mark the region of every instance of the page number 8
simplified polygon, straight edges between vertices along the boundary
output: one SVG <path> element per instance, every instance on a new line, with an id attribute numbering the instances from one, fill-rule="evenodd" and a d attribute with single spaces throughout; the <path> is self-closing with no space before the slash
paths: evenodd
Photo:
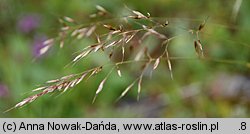
<path id="1" fill-rule="evenodd" d="M 241 122 L 241 128 L 238 130 L 246 130 L 246 122 Z"/>

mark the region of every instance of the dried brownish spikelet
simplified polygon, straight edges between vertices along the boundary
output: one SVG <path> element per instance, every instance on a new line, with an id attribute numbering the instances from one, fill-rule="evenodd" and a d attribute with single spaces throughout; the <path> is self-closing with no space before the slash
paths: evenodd
<path id="1" fill-rule="evenodd" d="M 95 68 L 90 72 L 92 73 L 88 76 L 87 80 L 92 76 L 100 72 L 103 68 L 101 65 L 100 67 Z"/>
<path id="2" fill-rule="evenodd" d="M 32 90 L 32 92 L 39 91 L 44 89 L 48 87 L 49 86 L 42 86 L 44 87 L 39 87 L 35 89 Z"/>
<path id="3" fill-rule="evenodd" d="M 167 37 L 165 35 L 158 32 L 151 28 L 146 27 L 148 26 L 143 25 L 143 28 L 148 31 L 148 32 L 157 36 L 158 38 L 163 39 L 167 39 Z"/>
<path id="4" fill-rule="evenodd" d="M 204 28 L 207 21 L 209 17 L 208 17 L 203 21 L 204 22 L 200 24 L 198 28 L 198 32 L 202 30 Z"/>
<path id="5" fill-rule="evenodd" d="M 111 39 L 112 35 L 119 33 L 123 32 L 122 31 L 122 28 L 119 29 L 113 26 L 106 24 L 102 25 L 109 30 L 111 31 L 107 37 L 107 40 Z"/>
<path id="6" fill-rule="evenodd" d="M 113 71 L 114 67 L 113 67 L 107 75 L 101 82 L 99 85 L 97 90 L 96 91 L 95 95 L 93 99 L 92 104 L 94 103 L 98 95 L 102 90 L 105 82 L 106 82 L 107 79 Z"/>
<path id="7" fill-rule="evenodd" d="M 158 57 L 155 62 L 153 68 L 154 71 L 158 66 L 160 62 L 160 57 Z"/>
<path id="8" fill-rule="evenodd" d="M 74 63 L 85 57 L 92 52 L 96 52 L 101 49 L 104 50 L 104 48 L 109 48 L 106 46 L 104 47 L 103 43 L 99 42 L 101 43 L 99 43 L 89 46 L 86 48 L 71 61 Z M 113 45 L 115 44 L 115 42 L 112 44 L 110 45 Z"/>
<path id="9" fill-rule="evenodd" d="M 55 79 L 51 80 L 48 80 L 46 83 L 46 84 L 51 83 L 55 83 L 60 81 L 60 79 Z"/>
<path id="10" fill-rule="evenodd" d="M 63 26 L 61 29 L 62 31 L 66 31 L 70 29 L 67 28 L 71 28 L 67 25 L 70 24 L 76 24 L 76 21 L 73 19 L 67 16 L 65 16 L 63 17 L 58 19 L 59 21 Z"/>
<path id="11" fill-rule="evenodd" d="M 79 79 L 75 79 L 73 80 L 68 82 L 67 85 L 63 91 L 64 92 L 68 90 L 70 88 L 74 87 L 76 84 L 78 80 Z"/>
<path id="12" fill-rule="evenodd" d="M 70 27 L 69 26 L 65 26 L 61 28 L 62 31 L 66 31 L 70 29 Z"/>
<path id="13" fill-rule="evenodd" d="M 169 25 L 169 21 L 167 20 L 166 20 L 163 26 L 164 26 L 164 27 Z"/>
<path id="14" fill-rule="evenodd" d="M 96 52 L 101 49 L 104 50 L 103 42 L 102 44 L 101 42 L 93 45 L 91 45 L 82 50 L 82 52 L 79 52 L 81 53 L 77 55 L 72 61 L 72 62 L 76 62 L 85 57 L 92 52 Z"/>
<path id="15" fill-rule="evenodd" d="M 109 30 L 115 31 L 118 30 L 114 27 L 110 25 L 106 24 L 102 25 Z"/>
<path id="16" fill-rule="evenodd" d="M 204 57 L 203 52 L 203 50 L 200 40 L 196 41 L 195 39 L 194 44 L 195 50 L 197 55 L 199 58 L 203 58 Z"/>
<path id="17" fill-rule="evenodd" d="M 129 18 L 138 19 L 148 19 L 150 16 L 149 12 L 148 14 L 147 12 L 147 16 L 146 16 L 140 12 L 138 11 L 132 10 L 132 13 L 135 15 L 128 16 Z M 127 8 L 130 10 L 132 9 Z"/>
<path id="18" fill-rule="evenodd" d="M 103 79 L 99 85 L 97 90 L 96 91 L 95 95 L 93 99 L 92 104 L 94 103 L 98 94 L 102 91 L 104 84 L 106 81 L 107 77 L 104 79 Z"/>
<path id="19" fill-rule="evenodd" d="M 72 31 L 71 36 L 72 37 L 76 36 L 78 33 L 78 29 L 74 29 L 76 30 Z"/>
<path id="20" fill-rule="evenodd" d="M 129 90 L 133 87 L 136 81 L 135 81 L 129 85 L 121 94 L 116 101 L 116 102 L 126 95 Z"/>
<path id="21" fill-rule="evenodd" d="M 91 49 L 87 49 L 89 50 L 84 51 L 78 55 L 73 59 L 73 62 L 76 62 L 85 57 L 93 50 Z"/>
<path id="22" fill-rule="evenodd" d="M 150 13 L 147 12 L 147 16 L 138 11 L 133 10 L 129 8 L 125 5 L 126 8 L 134 14 L 135 15 L 131 15 L 127 16 L 128 17 L 123 19 L 125 20 L 126 23 L 127 21 L 127 18 L 137 19 L 144 19 L 149 21 L 160 26 L 160 25 L 164 26 L 162 24 L 155 20 L 150 18 L 151 17 Z"/>
<path id="23" fill-rule="evenodd" d="M 122 46 L 122 63 L 124 61 L 125 55 L 125 48 L 123 44 Z"/>
<path id="24" fill-rule="evenodd" d="M 166 49 L 166 54 L 168 67 L 170 72 L 170 76 L 173 81 L 173 76 L 172 67 L 169 55 L 167 50 Z"/>
<path id="25" fill-rule="evenodd" d="M 104 16 L 109 13 L 108 12 L 104 7 L 103 7 L 99 5 L 96 5 L 96 9 L 99 11 L 96 13 L 94 13 L 88 16 L 91 18 L 94 18 L 98 16 Z"/>
<path id="26" fill-rule="evenodd" d="M 115 41 L 112 42 L 105 46 L 105 48 L 108 48 L 113 46 L 119 42 L 115 40 Z"/>
<path id="27" fill-rule="evenodd" d="M 205 24 L 204 21 L 203 23 L 199 25 L 198 31 L 200 31 L 204 28 Z"/>
<path id="28" fill-rule="evenodd" d="M 139 101 L 141 89 L 142 78 L 143 76 L 142 74 L 139 79 L 138 84 L 137 97 L 137 101 Z"/>
<path id="29" fill-rule="evenodd" d="M 67 22 L 74 23 L 75 21 L 75 20 L 67 16 L 63 16 L 65 17 L 63 19 Z"/>
<path id="30" fill-rule="evenodd" d="M 117 45 L 123 41 L 123 38 L 118 38 L 120 39 L 115 40 L 110 43 L 106 43 L 106 45 L 104 47 L 105 49 L 116 46 Z"/>
<path id="31" fill-rule="evenodd" d="M 140 12 L 138 11 L 132 11 L 134 14 L 138 16 L 138 18 L 148 18 Z M 150 15 L 149 14 L 149 16 L 150 16 Z"/>
<path id="32" fill-rule="evenodd" d="M 170 74 L 171 79 L 173 80 L 173 75 L 171 62 L 168 50 L 169 43 L 170 39 L 173 39 L 171 38 L 167 39 L 166 40 L 162 42 L 162 46 L 165 45 L 165 50 L 163 54 L 161 55 L 162 57 L 165 53 L 166 57 L 167 62 L 168 66 L 168 67 Z"/>
<path id="33" fill-rule="evenodd" d="M 59 79 L 61 80 L 67 80 L 72 78 L 76 76 L 76 74 L 69 74 L 71 75 L 64 76 Z"/>
<path id="34" fill-rule="evenodd" d="M 118 76 L 121 77 L 122 75 L 121 76 L 121 71 L 118 65 L 116 65 L 116 68 Z"/>
<path id="35" fill-rule="evenodd" d="M 97 8 L 98 12 L 90 15 L 89 17 L 92 18 L 94 18 L 98 16 L 104 16 L 109 13 L 108 12 L 104 7 L 103 7 L 99 5 L 96 5 L 96 10 Z"/>
<path id="36" fill-rule="evenodd" d="M 144 66 L 140 67 L 142 68 L 142 71 L 140 77 L 137 79 L 139 79 L 138 82 L 137 97 L 137 100 L 138 102 L 141 90 L 141 86 L 142 80 L 144 73 L 150 64 L 151 64 L 152 60 L 153 59 L 148 59 L 148 61 L 142 65 Z M 159 58 L 160 60 L 160 57 Z"/>
<path id="37" fill-rule="evenodd" d="M 100 44 L 101 42 L 99 35 L 95 33 L 97 42 L 98 43 Z"/>
<path id="38" fill-rule="evenodd" d="M 96 5 L 96 9 L 104 13 L 107 13 L 107 10 L 103 7 L 99 5 Z"/>

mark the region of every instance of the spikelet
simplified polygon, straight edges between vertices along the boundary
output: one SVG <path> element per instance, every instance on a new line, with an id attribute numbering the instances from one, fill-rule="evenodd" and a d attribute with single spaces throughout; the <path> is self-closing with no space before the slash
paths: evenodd
<path id="1" fill-rule="evenodd" d="M 137 97 L 137 101 L 139 101 L 141 89 L 142 78 L 142 74 L 139 79 L 138 84 Z"/>
<path id="2" fill-rule="evenodd" d="M 124 90 L 116 101 L 120 100 L 121 98 L 125 96 L 130 89 L 134 86 L 135 82 L 135 81 L 132 83 Z"/>
<path id="3" fill-rule="evenodd" d="M 68 22 L 73 23 L 75 22 L 75 20 L 67 16 L 64 16 L 64 20 Z"/>
<path id="4" fill-rule="evenodd" d="M 155 70 L 158 66 L 160 62 L 160 58 L 157 58 L 154 64 L 153 69 Z"/>
<path id="5" fill-rule="evenodd" d="M 200 40 L 196 41 L 194 41 L 194 45 L 196 53 L 199 58 L 204 58 L 202 45 L 201 44 Z"/>
<path id="6" fill-rule="evenodd" d="M 198 32 L 199 32 L 204 28 L 207 21 L 209 17 L 208 17 L 203 21 L 204 22 L 200 24 L 198 28 Z"/>
<path id="7" fill-rule="evenodd" d="M 99 85 L 97 90 L 96 91 L 95 96 L 92 102 L 92 105 L 94 103 L 98 94 L 102 91 L 104 84 L 105 83 L 107 78 L 103 79 Z"/>
<path id="8" fill-rule="evenodd" d="M 109 30 L 114 31 L 116 31 L 116 28 L 110 25 L 106 24 L 102 25 Z"/>
<path id="9" fill-rule="evenodd" d="M 118 76 L 121 77 L 122 75 L 121 76 L 121 71 L 117 65 L 116 67 Z"/>

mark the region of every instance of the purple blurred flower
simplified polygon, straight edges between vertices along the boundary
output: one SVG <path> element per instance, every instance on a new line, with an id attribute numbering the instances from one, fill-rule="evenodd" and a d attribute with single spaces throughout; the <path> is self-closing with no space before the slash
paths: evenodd
<path id="1" fill-rule="evenodd" d="M 35 58 L 39 58 L 41 55 L 40 54 L 40 50 L 44 47 L 43 42 L 47 40 L 47 37 L 44 35 L 38 35 L 34 37 L 33 46 L 33 55 Z"/>
<path id="2" fill-rule="evenodd" d="M 0 97 L 4 97 L 8 96 L 9 92 L 8 87 L 5 85 L 0 83 Z"/>
<path id="3" fill-rule="evenodd" d="M 28 15 L 23 16 L 19 19 L 18 24 L 18 28 L 21 32 L 26 33 L 28 33 L 36 29 L 40 24 L 40 17 L 38 15 L 34 14 L 30 14 Z"/>

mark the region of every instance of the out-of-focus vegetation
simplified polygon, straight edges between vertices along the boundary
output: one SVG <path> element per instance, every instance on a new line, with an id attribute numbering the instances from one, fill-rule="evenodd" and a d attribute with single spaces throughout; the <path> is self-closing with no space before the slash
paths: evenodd
<path id="1" fill-rule="evenodd" d="M 146 75 L 142 83 L 142 92 L 140 101 L 136 102 L 136 87 L 131 90 L 128 94 L 118 102 L 115 101 L 122 91 L 135 79 L 132 70 L 136 63 L 124 66 L 121 70 L 123 74 L 121 78 L 114 73 L 108 80 L 103 90 L 98 97 L 94 104 L 91 103 L 98 85 L 105 76 L 105 73 L 101 73 L 90 79 L 86 82 L 83 82 L 64 94 L 58 94 L 46 95 L 22 108 L 13 110 L 6 113 L 1 113 L 0 117 L 249 117 L 250 91 L 250 42 L 249 34 L 250 28 L 250 19 L 249 15 L 250 9 L 250 1 L 243 0 L 234 18 L 235 4 L 237 0 L 217 1 L 219 0 L 191 0 L 187 1 L 181 0 L 154 0 L 140 1 L 128 0 L 124 1 L 118 0 L 80 0 L 62 1 L 50 0 L 36 1 L 28 0 L 24 1 L 16 0 L 0 0 L 0 113 L 13 106 L 24 98 L 30 95 L 30 91 L 39 84 L 51 79 L 57 78 L 69 74 L 81 72 L 88 68 L 105 63 L 109 63 L 109 59 L 97 54 L 83 60 L 73 67 L 64 68 L 73 58 L 72 54 L 85 46 L 94 42 L 90 39 L 72 40 L 66 43 L 64 48 L 54 47 L 46 55 L 39 57 L 38 52 L 43 41 L 51 37 L 56 37 L 61 26 L 57 19 L 64 16 L 69 16 L 81 23 L 87 24 L 92 21 L 87 17 L 96 10 L 94 5 L 101 5 L 116 16 L 122 15 L 124 9 L 124 4 L 130 8 L 145 13 L 149 12 L 154 17 L 171 20 L 169 25 L 174 25 L 173 35 L 180 35 L 186 32 L 185 29 L 196 28 L 205 19 L 209 16 L 205 27 L 200 36 L 205 52 L 206 60 L 193 59 L 175 60 L 172 61 L 174 80 L 171 80 L 167 66 L 164 62 L 161 62 L 159 67 L 153 72 L 152 76 Z M 194 39 L 190 36 L 182 36 L 175 39 L 170 46 L 170 55 L 177 57 L 196 57 L 193 44 Z"/>

